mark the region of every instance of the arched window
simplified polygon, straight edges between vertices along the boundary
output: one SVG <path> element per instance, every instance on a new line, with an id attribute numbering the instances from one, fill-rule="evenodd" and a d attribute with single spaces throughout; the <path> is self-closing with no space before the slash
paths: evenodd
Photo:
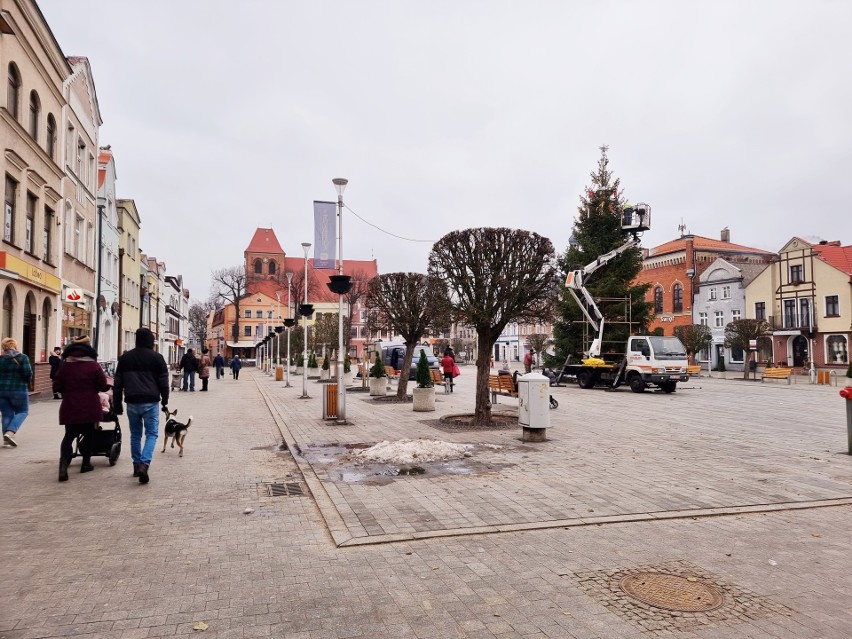
<path id="1" fill-rule="evenodd" d="M 262 272 L 262 261 L 258 259 L 259 260 L 255 260 L 254 265 L 254 273 L 259 274 L 263 273 Z"/>
<path id="2" fill-rule="evenodd" d="M 49 113 L 47 117 L 46 133 L 45 148 L 48 155 L 53 159 L 55 159 L 56 139 L 56 132 L 57 128 L 55 119 L 53 115 Z"/>
<path id="3" fill-rule="evenodd" d="M 0 332 L 4 337 L 8 337 L 13 334 L 12 317 L 13 319 L 14 306 L 13 297 L 11 291 L 11 286 L 7 286 L 3 296 L 2 314 L 0 317 Z"/>
<path id="4" fill-rule="evenodd" d="M 663 313 L 663 289 L 661 286 L 657 286 L 654 291 L 654 307 L 655 313 Z"/>
<path id="5" fill-rule="evenodd" d="M 20 75 L 14 63 L 10 63 L 8 69 L 7 109 L 13 118 L 17 119 L 19 115 L 19 93 L 21 85 Z"/>
<path id="6" fill-rule="evenodd" d="M 29 115 L 29 125 L 28 129 L 32 138 L 37 141 L 41 107 L 39 98 L 37 92 L 33 90 L 30 92 Z"/>
<path id="7" fill-rule="evenodd" d="M 274 260 L 269 262 L 269 269 L 268 271 L 270 275 L 275 275 L 277 266 L 275 261 Z"/>
<path id="8" fill-rule="evenodd" d="M 679 283 L 675 283 L 673 290 L 673 296 L 674 312 L 683 312 L 683 286 Z"/>
<path id="9" fill-rule="evenodd" d="M 52 352 L 52 347 L 50 343 L 52 311 L 52 306 L 49 298 L 44 299 L 42 311 L 42 334 L 43 350 L 46 354 Z"/>

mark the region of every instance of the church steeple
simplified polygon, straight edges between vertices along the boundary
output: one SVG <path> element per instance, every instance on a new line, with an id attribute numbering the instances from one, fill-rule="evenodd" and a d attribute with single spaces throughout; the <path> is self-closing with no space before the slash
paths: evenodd
<path id="1" fill-rule="evenodd" d="M 253 284 L 264 281 L 272 281 L 280 285 L 285 278 L 282 272 L 285 257 L 285 253 L 279 243 L 273 229 L 269 228 L 258 228 L 244 253 L 247 290 L 251 293 Z"/>

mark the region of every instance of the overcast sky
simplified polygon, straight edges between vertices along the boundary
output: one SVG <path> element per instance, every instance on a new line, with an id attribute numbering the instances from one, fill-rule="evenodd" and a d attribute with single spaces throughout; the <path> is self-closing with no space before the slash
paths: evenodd
<path id="1" fill-rule="evenodd" d="M 610 166 L 628 199 L 652 205 L 653 227 L 642 240 L 648 248 L 678 237 L 681 219 L 689 232 L 715 238 L 728 225 L 733 242 L 776 251 L 793 235 L 852 243 L 852 57 L 849 44 L 852 6 L 848 0 L 611 2 L 456 0 L 420 2 L 229 0 L 40 0 L 39 5 L 65 54 L 90 58 L 104 122 L 99 143 L 112 145 L 118 171 L 117 196 L 135 199 L 142 218 L 141 245 L 146 253 L 165 261 L 170 274 L 182 273 L 194 299 L 208 297 L 210 270 L 239 263 L 256 226 L 273 227 L 286 253 L 302 256 L 301 242 L 313 240 L 312 200 L 336 200 L 332 177 L 349 178 L 345 203 L 375 227 L 423 243 L 394 238 L 345 212 L 343 233 L 345 259 L 377 259 L 380 272 L 425 270 L 431 243 L 453 229 L 483 226 L 526 228 L 551 238 L 558 252 L 565 251 L 579 200 L 604 144 L 609 145 Z"/>

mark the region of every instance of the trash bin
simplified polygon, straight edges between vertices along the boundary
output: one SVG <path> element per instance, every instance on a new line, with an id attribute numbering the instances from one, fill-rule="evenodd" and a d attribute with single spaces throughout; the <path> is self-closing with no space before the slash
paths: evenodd
<path id="1" fill-rule="evenodd" d="M 337 396 L 338 388 L 336 383 L 325 384 L 325 392 L 323 392 L 323 419 L 337 419 Z"/>
<path id="2" fill-rule="evenodd" d="M 519 423 L 522 428 L 522 441 L 529 442 L 537 442 L 546 441 L 546 430 L 549 426 L 550 418 L 550 393 L 549 389 L 550 379 L 541 373 L 531 372 L 518 378 L 517 382 L 518 388 L 519 414 Z"/>
<path id="3" fill-rule="evenodd" d="M 848 454 L 852 455 L 852 386 L 847 386 L 838 393 L 846 400 L 847 433 Z"/>
<path id="4" fill-rule="evenodd" d="M 275 380 L 278 381 L 282 381 L 284 377 L 284 370 L 283 366 L 278 365 L 277 367 L 276 365 L 275 376 Z"/>

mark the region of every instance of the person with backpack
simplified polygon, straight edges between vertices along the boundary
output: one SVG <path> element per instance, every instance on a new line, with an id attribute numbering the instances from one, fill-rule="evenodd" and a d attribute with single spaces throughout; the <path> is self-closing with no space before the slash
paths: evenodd
<path id="1" fill-rule="evenodd" d="M 29 383 L 33 376 L 33 372 L 28 356 L 18 351 L 18 342 L 13 338 L 4 338 L 0 344 L 2 351 L 0 358 L 0 413 L 2 413 L 2 426 L 4 446 L 17 447 L 15 436 L 28 415 L 29 405 Z"/>

